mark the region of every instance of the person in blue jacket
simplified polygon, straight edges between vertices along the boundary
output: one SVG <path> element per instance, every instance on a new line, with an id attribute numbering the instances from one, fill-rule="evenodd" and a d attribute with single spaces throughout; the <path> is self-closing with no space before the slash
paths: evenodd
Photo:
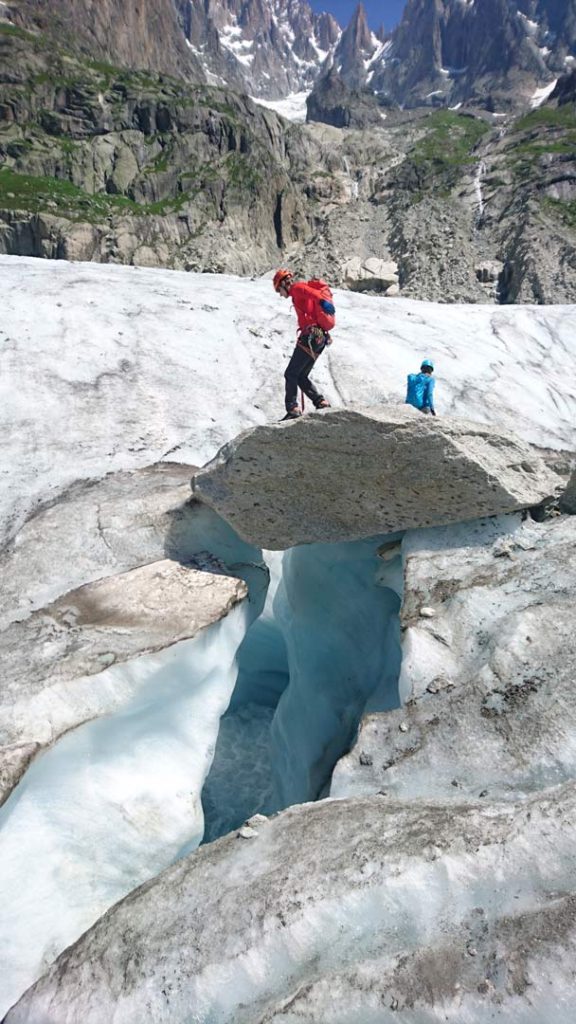
<path id="1" fill-rule="evenodd" d="M 410 404 L 425 414 L 430 414 L 436 416 L 433 397 L 435 382 L 432 375 L 434 371 L 434 367 L 432 363 L 429 359 L 424 359 L 421 365 L 419 374 L 414 373 L 408 374 L 407 381 L 407 386 L 406 403 Z"/>

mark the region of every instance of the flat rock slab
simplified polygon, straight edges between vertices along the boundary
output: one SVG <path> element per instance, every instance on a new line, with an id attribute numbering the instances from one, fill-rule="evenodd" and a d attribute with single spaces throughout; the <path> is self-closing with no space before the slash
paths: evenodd
<path id="1" fill-rule="evenodd" d="M 242 537 L 267 549 L 285 549 L 304 543 L 351 540 L 410 528 L 448 524 L 511 511 L 536 504 L 557 491 L 560 481 L 531 448 L 512 436 L 486 426 L 455 419 L 426 417 L 410 407 L 393 406 L 380 408 L 336 410 L 306 416 L 299 420 L 258 427 L 245 433 L 226 445 L 193 479 L 193 494 L 217 510 Z"/>
<path id="2" fill-rule="evenodd" d="M 161 463 L 140 469 L 109 474 L 101 480 L 80 481 L 38 507 L 20 528 L 12 542 L 0 550 L 0 629 L 51 603 L 62 595 L 85 584 L 168 557 L 185 562 L 189 553 L 184 538 L 190 531 L 191 511 L 187 505 L 190 475 L 195 467 L 173 463 Z"/>
<path id="3" fill-rule="evenodd" d="M 94 678 L 116 664 L 158 651 L 195 635 L 227 614 L 248 592 L 242 580 L 185 567 L 176 562 L 166 559 L 79 587 L 21 622 L 13 623 L 0 634 L 0 660 L 4 669 L 0 702 L 0 776 L 9 791 L 26 766 L 31 744 L 46 745 L 67 730 L 94 716 L 113 711 L 121 696 L 107 683 Z"/>

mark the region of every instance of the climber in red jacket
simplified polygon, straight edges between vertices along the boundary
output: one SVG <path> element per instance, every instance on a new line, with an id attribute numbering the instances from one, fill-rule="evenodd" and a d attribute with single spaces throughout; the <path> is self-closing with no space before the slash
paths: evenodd
<path id="1" fill-rule="evenodd" d="M 284 374 L 286 385 L 285 393 L 286 419 L 294 419 L 301 416 L 297 396 L 298 386 L 312 402 L 316 409 L 328 408 L 330 404 L 319 392 L 309 379 L 309 375 L 317 359 L 332 340 L 329 332 L 335 325 L 335 310 L 330 289 L 326 283 L 318 279 L 313 279 L 309 282 L 295 281 L 292 273 L 285 269 L 279 269 L 274 276 L 273 285 L 276 292 L 281 296 L 292 300 L 298 318 L 298 338 L 295 349 Z"/>

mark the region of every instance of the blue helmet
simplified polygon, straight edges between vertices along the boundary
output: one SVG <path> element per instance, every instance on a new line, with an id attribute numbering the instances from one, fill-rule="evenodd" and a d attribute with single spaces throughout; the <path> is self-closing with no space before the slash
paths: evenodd
<path id="1" fill-rule="evenodd" d="M 421 368 L 420 366 L 421 371 L 426 369 L 430 369 L 433 372 L 434 368 L 432 361 L 428 359 L 424 359 L 421 364 Z"/>

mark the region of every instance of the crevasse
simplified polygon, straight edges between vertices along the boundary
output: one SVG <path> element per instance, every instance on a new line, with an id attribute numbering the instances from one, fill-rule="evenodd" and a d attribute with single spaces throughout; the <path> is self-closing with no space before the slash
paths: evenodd
<path id="1" fill-rule="evenodd" d="M 271 580 L 264 608 L 247 633 L 238 654 L 239 674 L 229 710 L 222 720 L 214 761 L 203 792 L 207 842 L 232 829 L 257 811 L 269 814 L 295 803 L 309 801 L 328 794 L 331 773 L 337 759 L 351 746 L 361 714 L 368 710 L 387 710 L 398 705 L 398 679 L 401 661 L 399 614 L 402 580 L 400 552 L 384 562 L 376 554 L 382 537 L 355 542 L 297 547 L 283 553 L 265 553 Z"/>
<path id="2" fill-rule="evenodd" d="M 328 795 L 333 765 L 350 746 L 363 711 L 397 706 L 400 662 L 399 613 L 402 574 L 399 547 L 386 562 L 377 555 L 382 538 L 350 543 L 303 546 L 281 553 L 264 553 L 244 544 L 218 516 L 199 508 L 184 548 L 166 552 L 193 565 L 211 565 L 246 578 L 250 600 L 195 638 L 107 670 L 92 683 L 114 686 L 114 676 L 121 676 L 127 699 L 120 710 L 74 729 L 34 763 L 0 812 L 0 959 L 4 965 L 0 985 L 0 1013 L 5 1011 L 56 957 L 115 902 L 200 843 L 205 823 L 205 842 L 230 830 L 255 812 L 272 813 L 292 804 Z"/>

